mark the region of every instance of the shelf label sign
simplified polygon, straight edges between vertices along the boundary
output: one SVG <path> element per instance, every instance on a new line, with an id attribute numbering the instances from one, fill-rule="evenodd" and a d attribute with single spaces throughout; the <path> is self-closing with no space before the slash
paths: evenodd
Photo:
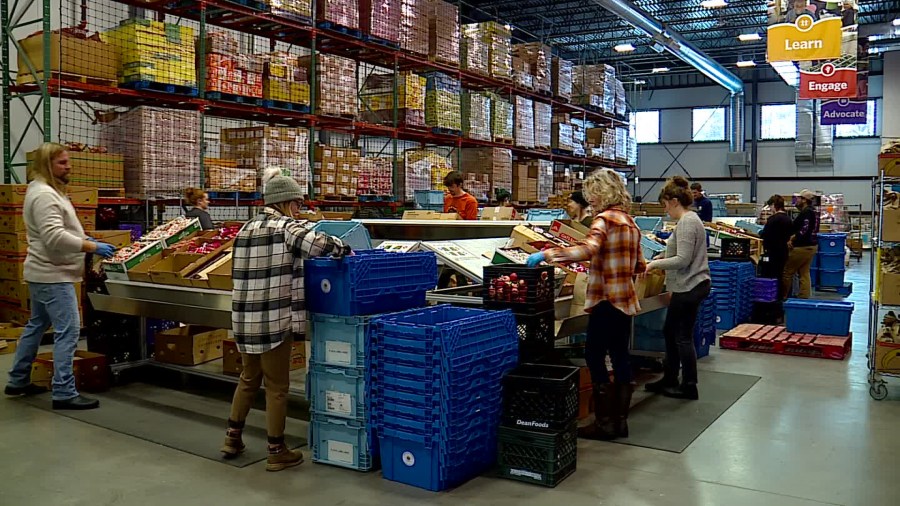
<path id="1" fill-rule="evenodd" d="M 840 58 L 841 54 L 842 26 L 841 17 L 831 17 L 816 21 L 809 13 L 798 16 L 795 22 L 791 23 L 784 22 L 770 25 L 767 30 L 767 58 L 769 62 L 790 61 L 805 61 Z"/>
<path id="2" fill-rule="evenodd" d="M 838 99 L 836 100 L 827 100 L 822 102 L 820 124 L 824 126 L 827 125 L 840 125 L 863 124 L 867 124 L 867 100 L 860 100 Z"/>
<path id="3" fill-rule="evenodd" d="M 814 66 L 807 70 L 801 68 L 800 79 L 799 98 L 804 100 L 813 99 L 857 98 L 857 70 L 854 57 L 853 65 L 839 68 L 835 62 L 829 62 Z"/>

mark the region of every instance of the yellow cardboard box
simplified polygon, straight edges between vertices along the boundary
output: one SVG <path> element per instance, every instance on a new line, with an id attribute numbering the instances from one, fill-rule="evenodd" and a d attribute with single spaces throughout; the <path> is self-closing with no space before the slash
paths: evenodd
<path id="1" fill-rule="evenodd" d="M 50 71 L 102 79 L 116 80 L 116 68 L 115 49 L 105 42 L 91 39 L 82 39 L 71 36 L 62 36 L 59 32 L 50 33 L 50 42 L 48 47 L 50 51 Z M 43 66 L 44 48 L 43 33 L 39 32 L 19 41 L 24 53 L 20 52 L 18 56 L 18 67 L 17 84 L 24 84 L 34 82 L 44 78 Z M 37 78 L 32 75 L 25 60 L 26 55 L 38 73 Z"/>

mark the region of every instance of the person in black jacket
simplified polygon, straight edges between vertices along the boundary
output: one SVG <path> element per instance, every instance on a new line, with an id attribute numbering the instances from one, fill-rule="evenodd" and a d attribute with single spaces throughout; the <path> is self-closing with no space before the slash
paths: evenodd
<path id="1" fill-rule="evenodd" d="M 209 198 L 207 193 L 201 189 L 195 188 L 187 188 L 185 191 L 184 200 L 190 208 L 186 210 L 185 217 L 190 218 L 198 218 L 202 229 L 205 230 L 214 229 L 214 224 L 208 211 L 209 205 Z"/>
<path id="2" fill-rule="evenodd" d="M 711 201 L 704 195 L 701 183 L 693 183 L 691 186 L 691 191 L 694 199 L 693 203 L 699 218 L 705 223 L 709 223 L 713 221 L 713 206 Z"/>
<path id="3" fill-rule="evenodd" d="M 793 222 L 793 234 L 788 242 L 789 252 L 782 279 L 782 289 L 786 297 L 790 295 L 793 282 L 794 275 L 799 275 L 800 281 L 800 290 L 797 297 L 803 299 L 809 299 L 811 295 L 811 287 L 810 268 L 818 249 L 818 233 L 820 222 L 819 215 L 815 207 L 816 196 L 811 190 L 803 190 L 800 194 L 798 205 L 800 212 Z"/>
<path id="4" fill-rule="evenodd" d="M 768 218 L 760 235 L 763 240 L 764 253 L 765 261 L 760 264 L 760 277 L 781 280 L 789 253 L 788 243 L 793 233 L 793 224 L 785 209 L 785 205 L 783 197 L 779 195 L 773 195 L 766 203 L 772 210 L 774 214 Z M 779 300 L 784 297 L 783 288 L 779 282 Z"/>

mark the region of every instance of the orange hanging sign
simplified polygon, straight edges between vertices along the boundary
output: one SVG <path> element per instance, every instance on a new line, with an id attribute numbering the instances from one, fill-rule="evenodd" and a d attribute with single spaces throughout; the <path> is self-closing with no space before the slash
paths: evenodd
<path id="1" fill-rule="evenodd" d="M 840 17 L 832 17 L 815 21 L 811 15 L 803 14 L 798 17 L 794 23 L 780 23 L 769 26 L 767 32 L 768 62 L 787 61 L 803 61 L 833 59 L 841 57 L 842 21 Z"/>

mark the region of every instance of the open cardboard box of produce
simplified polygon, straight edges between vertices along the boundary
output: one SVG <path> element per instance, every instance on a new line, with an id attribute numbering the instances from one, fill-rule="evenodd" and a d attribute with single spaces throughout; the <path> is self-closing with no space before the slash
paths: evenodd
<path id="1" fill-rule="evenodd" d="M 185 283 L 184 276 L 189 275 L 190 266 L 205 255 L 200 254 L 178 253 L 174 253 L 166 256 L 147 270 L 152 283 L 181 286 L 190 286 L 190 282 Z"/>
<path id="2" fill-rule="evenodd" d="M 146 262 L 148 267 L 162 258 L 163 248 L 163 244 L 157 240 L 142 247 L 136 252 L 123 261 L 116 262 L 108 261 L 102 263 L 104 271 L 108 279 L 115 280 L 128 280 L 150 282 L 149 276 L 145 279 L 141 274 L 141 268 Z"/>
<path id="3" fill-rule="evenodd" d="M 209 288 L 219 290 L 231 291 L 233 288 L 232 269 L 233 265 L 232 260 L 232 256 L 230 253 L 226 260 L 220 264 L 214 269 L 208 272 L 207 275 Z"/>
<path id="4" fill-rule="evenodd" d="M 223 252 L 220 256 L 212 260 L 190 277 L 192 285 L 199 288 L 213 288 L 210 284 L 209 274 L 218 270 L 222 266 L 226 264 L 228 268 L 227 273 L 229 281 L 230 283 L 231 275 L 231 264 L 232 254 L 230 250 Z"/>

